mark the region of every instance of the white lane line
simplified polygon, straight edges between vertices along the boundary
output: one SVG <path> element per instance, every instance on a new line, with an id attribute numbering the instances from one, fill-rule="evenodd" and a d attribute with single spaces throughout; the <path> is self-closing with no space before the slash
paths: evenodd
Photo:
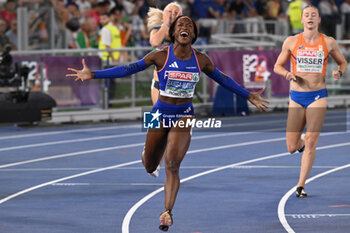
<path id="1" fill-rule="evenodd" d="M 68 143 L 74 143 L 91 141 L 118 138 L 128 137 L 144 135 L 147 133 L 143 132 L 140 132 L 138 133 L 130 133 L 114 135 L 104 136 L 93 137 L 78 139 L 73 139 L 57 141 L 41 143 L 31 144 L 16 146 L 1 148 L 0 147 L 0 152 L 3 151 L 15 150 L 22 149 L 37 147 L 47 146 L 52 145 L 56 145 Z"/>
<path id="2" fill-rule="evenodd" d="M 139 143 L 131 144 L 130 144 L 119 146 L 102 148 L 98 149 L 82 151 L 78 152 L 68 153 L 51 156 L 44 157 L 36 159 L 28 160 L 12 163 L 1 165 L 0 164 L 0 169 L 5 168 L 21 165 L 31 163 L 61 158 L 65 157 L 69 157 L 79 155 L 98 152 L 104 151 L 108 151 L 112 150 L 129 148 L 134 147 L 140 146 L 144 146 L 144 142 Z M 231 148 L 241 146 L 256 144 L 268 142 L 272 142 L 285 140 L 285 137 L 282 138 L 277 138 L 250 142 L 240 143 L 222 146 L 214 147 L 213 146 L 211 150 L 222 149 Z M 333 132 L 331 133 L 323 133 L 319 136 L 328 136 L 332 135 L 345 134 L 350 132 Z M 200 150 L 196 150 L 188 151 L 187 154 L 196 153 L 208 150 L 206 149 L 198 149 Z M 226 134 L 221 134 L 221 136 L 226 136 L 230 134 L 231 133 L 224 133 Z M 202 139 L 207 137 L 198 136 L 200 137 L 198 139 Z M 196 137 L 193 137 L 193 139 L 197 139 Z M 233 133 L 231 134 L 235 134 L 237 133 Z"/>
<path id="3" fill-rule="evenodd" d="M 249 122 L 241 122 L 237 123 L 223 124 L 223 127 L 231 127 L 235 126 L 239 127 L 244 126 L 242 127 L 258 125 L 266 126 L 266 125 L 271 123 L 274 125 L 277 123 L 286 123 L 287 121 L 287 114 L 284 116 L 282 116 L 280 117 L 284 119 L 279 120 L 279 118 L 275 120 L 264 120 L 256 122 L 257 121 Z M 338 119 L 344 119 L 344 117 L 346 121 L 346 117 L 344 116 L 328 116 L 327 118 L 326 116 L 325 123 L 328 120 L 333 119 L 331 120 Z M 339 123 L 330 123 L 324 124 L 329 126 L 338 125 L 344 125 L 345 121 L 344 123 Z"/>
<path id="4" fill-rule="evenodd" d="M 295 233 L 295 232 L 288 223 L 288 222 L 285 216 L 285 205 L 288 199 L 291 195 L 295 193 L 296 186 L 294 186 L 282 197 L 279 203 L 278 208 L 278 216 L 279 220 L 284 228 L 288 233 Z M 348 165 L 341 166 L 324 172 L 307 179 L 306 184 L 316 179 L 334 172 L 350 167 L 350 164 L 346 164 Z M 336 144 L 337 145 L 321 147 L 323 148 L 321 149 L 328 149 L 336 147 L 340 144 Z M 350 143 L 344 143 L 339 145 L 342 146 L 346 146 L 350 144 Z M 317 148 L 318 151 L 321 148 Z"/>
<path id="5" fill-rule="evenodd" d="M 60 158 L 73 156 L 90 153 L 120 149 L 135 147 L 140 146 L 144 146 L 144 142 L 141 143 L 129 144 L 121 146 L 110 147 L 98 149 L 82 151 L 78 152 L 69 153 L 51 156 L 39 158 L 37 159 L 28 160 L 12 163 L 1 165 L 0 164 L 0 169 L 5 168 L 36 162 L 43 161 Z M 253 144 L 278 141 L 285 140 L 285 138 L 276 138 L 274 139 L 273 139 L 257 141 Z M 250 141 L 245 143 L 241 143 L 230 145 L 223 146 L 223 149 L 228 148 L 240 146 L 249 145 Z M 212 150 L 216 150 L 216 148 L 220 149 L 222 147 L 218 146 L 220 147 L 216 147 Z M 229 134 L 222 134 L 222 136 L 226 136 Z M 189 151 L 188 153 L 194 153 Z M 202 148 L 199 152 L 203 150 Z M 198 152 L 193 152 L 196 153 Z"/>
<path id="6" fill-rule="evenodd" d="M 228 165 L 196 174 L 192 176 L 180 180 L 181 184 L 182 183 L 202 176 L 219 171 L 236 166 L 240 166 L 241 165 L 260 161 L 270 159 L 276 158 L 288 155 L 290 155 L 290 153 L 286 152 L 287 153 L 282 153 L 263 157 L 246 161 L 241 162 Z M 125 216 L 122 225 L 122 233 L 129 233 L 129 229 L 131 218 L 138 208 L 154 196 L 164 190 L 164 186 L 154 191 L 143 198 L 139 201 L 133 206 L 131 207 Z M 350 143 L 339 143 L 341 144 L 337 144 L 329 146 L 325 146 L 317 148 L 317 150 L 321 150 L 333 148 L 337 147 L 348 146 L 350 145 Z M 294 189 L 291 190 L 294 192 Z"/>
<path id="7" fill-rule="evenodd" d="M 0 172 L 17 172 L 26 171 L 24 172 L 33 171 L 35 172 L 38 171 L 84 171 L 96 169 L 100 169 L 96 167 L 84 168 L 73 168 L 65 167 L 63 168 L 18 168 L 0 169 Z M 300 168 L 300 166 L 277 165 L 272 166 L 268 165 L 252 165 L 248 166 L 236 166 L 231 168 L 234 169 L 291 169 Z M 181 169 L 210 169 L 217 168 L 220 166 L 181 166 Z M 144 170 L 144 167 L 139 166 L 141 167 L 125 167 L 117 168 L 115 169 L 124 170 Z M 325 169 L 334 168 L 337 166 L 313 166 L 313 169 Z"/>
<path id="8" fill-rule="evenodd" d="M 70 179 L 90 174 L 107 170 L 134 164 L 141 162 L 141 160 L 136 160 L 138 161 L 134 161 L 113 166 L 105 167 L 107 168 L 102 168 L 85 172 L 70 176 L 62 178 L 48 182 L 26 189 L 11 195 L 5 198 L 0 200 L 0 204 L 1 204 L 16 197 L 34 190 L 42 187 L 56 183 L 57 183 Z M 205 151 L 213 151 L 212 147 L 204 149 L 194 151 L 190 151 L 187 153 L 197 153 Z M 224 146 L 220 146 L 222 147 L 214 147 L 218 150 L 219 149 L 225 149 L 230 147 Z M 260 141 L 260 143 L 273 140 L 274 139 L 270 139 L 268 140 L 264 140 Z M 256 144 L 257 142 L 252 140 L 251 144 Z M 235 147 L 239 145 L 237 144 L 233 144 L 235 145 L 231 145 L 231 147 Z M 104 148 L 103 151 L 107 150 L 108 149 L 110 150 L 112 148 Z M 283 140 L 284 139 L 278 138 L 277 141 Z M 93 150 L 89 153 L 92 153 L 97 150 Z M 77 152 L 80 153 L 87 153 L 85 152 Z M 138 144 L 133 144 L 136 145 L 140 145 Z M 245 145 L 248 143 L 244 143 Z M 127 145 L 125 146 L 129 146 L 131 145 Z M 286 153 L 284 154 L 288 154 L 290 153 Z M 141 144 L 144 145 L 144 143 Z"/>
<path id="9" fill-rule="evenodd" d="M 114 150 L 128 148 L 136 147 L 140 146 L 144 146 L 144 141 L 143 143 L 139 143 L 123 145 L 121 146 L 109 147 L 98 149 L 82 151 L 78 152 L 68 153 L 51 156 L 39 158 L 37 159 L 27 160 L 19 162 L 12 163 L 1 165 L 0 164 L 0 169 L 3 168 L 11 167 L 25 164 L 32 163 L 36 162 L 49 160 L 61 158 L 68 157 L 85 154 L 100 152 Z"/>
<path id="10" fill-rule="evenodd" d="M 48 142 L 42 143 L 30 144 L 15 146 L 10 147 L 0 148 L 0 152 L 2 151 L 6 151 L 13 150 L 30 148 L 37 147 L 55 145 L 63 144 L 68 143 L 73 143 L 91 141 L 110 139 L 116 138 L 137 136 L 146 135 L 146 132 L 140 132 L 136 133 L 129 133 L 114 135 L 104 136 L 92 137 L 80 139 L 73 139 L 58 141 Z M 252 134 L 253 132 L 237 132 L 233 133 L 229 133 L 215 134 L 210 136 L 208 135 L 198 136 L 191 138 L 194 140 L 209 138 L 238 135 Z"/>
<path id="11" fill-rule="evenodd" d="M 117 165 L 115 166 L 111 166 L 106 168 L 102 168 L 86 172 L 63 178 L 49 182 L 39 185 L 32 187 L 9 196 L 1 200 L 0 199 L 0 204 L 13 198 L 28 192 L 36 189 L 39 188 L 66 180 L 77 177 L 82 176 L 81 174 L 85 175 L 106 170 L 113 169 L 119 167 L 123 167 L 118 165 Z M 240 146 L 249 145 L 268 142 L 285 140 L 285 138 L 273 138 L 275 139 L 270 139 L 257 141 L 253 141 L 249 143 L 241 143 L 230 145 L 229 145 L 214 147 L 205 148 L 205 149 L 189 151 L 188 154 L 198 153 L 201 152 L 210 151 L 217 150 L 230 148 Z M 140 162 L 140 160 L 136 160 L 138 161 L 133 161 L 129 163 L 123 163 L 128 165 L 122 165 L 125 166 Z M 105 149 L 100 149 L 100 151 L 110 150 L 114 148 L 103 148 Z M 135 146 L 140 146 L 141 142 L 140 144 L 132 144 Z M 96 151 L 97 150 L 91 150 L 90 153 L 92 153 Z M 78 152 L 80 154 L 85 153 L 87 152 Z M 130 145 L 126 145 L 124 146 L 129 146 L 130 148 Z M 257 159 L 258 162 L 261 159 Z M 288 153 L 282 153 L 285 154 L 290 154 Z M 144 143 L 141 144 L 144 145 Z M 74 155 L 69 155 L 72 156 Z"/>
<path id="12" fill-rule="evenodd" d="M 20 191 L 0 200 L 0 204 L 19 196 L 29 192 L 49 185 L 67 180 L 78 177 L 103 171 L 120 167 L 136 164 L 142 162 L 139 160 L 130 162 L 93 170 L 66 177 L 65 177 L 48 182 Z M 198 177 L 207 174 L 221 170 L 231 167 L 245 164 L 258 161 L 289 155 L 288 151 L 287 153 L 283 153 L 279 154 L 251 160 L 230 165 L 219 168 L 213 169 L 209 171 L 200 173 L 198 174 L 181 180 L 181 183 Z M 133 212 L 129 210 L 128 214 L 129 218 L 127 221 L 127 233 L 129 230 L 129 224 L 132 216 L 134 212 L 141 205 L 141 201 L 145 199 L 144 203 L 145 202 L 159 192 L 163 190 L 163 188 L 161 188 L 153 192 L 137 203 L 136 204 L 137 208 L 131 208 L 135 210 Z M 202 152 L 205 150 L 198 150 L 195 152 L 191 153 Z M 126 218 L 124 218 L 123 225 L 123 230 L 125 224 Z M 228 148 L 226 147 L 217 147 L 217 149 Z M 210 151 L 211 151 L 211 148 L 206 148 Z M 334 148 L 337 145 L 333 145 Z"/>
<path id="13" fill-rule="evenodd" d="M 161 183 L 53 183 L 52 186 L 69 186 L 67 187 L 74 186 L 162 186 L 165 184 Z"/>
<path id="14" fill-rule="evenodd" d="M 327 213 L 329 214 L 286 214 L 285 216 L 291 217 L 295 219 L 316 219 L 322 217 L 331 217 L 329 218 L 336 217 L 346 217 L 350 216 L 350 214 L 331 214 Z"/>
<path id="15" fill-rule="evenodd" d="M 113 126 L 97 127 L 93 128 L 81 129 L 63 130 L 47 132 L 33 133 L 23 134 L 19 134 L 11 136 L 2 136 L 1 135 L 0 140 L 14 139 L 30 137 L 44 136 L 53 135 L 63 134 L 70 133 L 82 132 L 99 131 L 113 130 L 118 129 L 122 129 L 139 128 L 140 126 L 140 124 L 133 124 L 131 125 L 123 125 L 117 126 L 119 125 Z"/>
<path id="16" fill-rule="evenodd" d="M 65 177 L 37 185 L 21 191 L 13 194 L 4 198 L 0 200 L 0 204 L 4 203 L 5 202 L 21 195 L 40 188 L 67 180 L 83 176 L 95 173 L 112 169 L 119 167 L 121 167 L 135 164 L 141 162 L 141 160 L 136 160 L 138 161 L 134 161 L 116 165 L 98 169 L 89 171 L 82 173 L 76 174 L 71 176 Z"/>
<path id="17" fill-rule="evenodd" d="M 90 141 L 110 139 L 124 137 L 128 137 L 145 135 L 147 133 L 145 132 L 140 132 L 136 133 L 128 133 L 115 135 L 101 136 L 93 137 L 78 139 L 73 139 L 57 141 L 38 143 L 34 143 L 22 145 L 18 145 L 9 147 L 0 148 L 0 152 L 3 151 L 15 150 L 31 148 L 38 147 L 46 146 L 63 144 L 70 143 L 85 142 Z M 209 135 L 196 136 L 192 138 L 192 140 L 196 140 L 201 139 L 218 137 L 227 136 L 242 135 L 253 134 L 257 132 L 249 131 L 245 131 L 247 132 L 237 132 L 225 133 Z M 284 131 L 286 127 L 282 127 L 280 128 L 275 128 L 260 130 L 260 132 L 265 132 Z M 343 123 L 325 123 L 323 127 L 338 125 L 343 125 Z M 231 126 L 229 125 L 225 125 L 227 126 L 223 126 L 223 128 Z M 350 123 L 347 123 L 347 125 L 350 125 Z M 88 129 L 89 132 L 92 129 Z M 335 132 L 336 134 L 340 132 Z M 58 131 L 61 132 L 63 131 Z M 202 131 L 197 131 L 200 132 Z"/>

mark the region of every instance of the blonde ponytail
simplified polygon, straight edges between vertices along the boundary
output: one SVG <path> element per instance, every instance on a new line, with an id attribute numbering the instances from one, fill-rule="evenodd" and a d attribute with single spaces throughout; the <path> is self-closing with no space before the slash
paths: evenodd
<path id="1" fill-rule="evenodd" d="M 155 8 L 153 8 L 151 7 L 148 12 L 147 14 L 148 16 L 148 21 L 147 25 L 148 31 L 151 31 L 152 28 L 156 26 L 160 26 L 162 24 L 163 12 L 162 10 Z"/>

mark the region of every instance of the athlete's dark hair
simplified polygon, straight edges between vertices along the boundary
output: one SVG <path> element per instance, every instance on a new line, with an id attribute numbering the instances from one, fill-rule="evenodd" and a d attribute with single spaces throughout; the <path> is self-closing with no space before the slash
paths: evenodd
<path id="1" fill-rule="evenodd" d="M 192 44 L 194 44 L 197 38 L 198 34 L 198 30 L 196 25 L 194 21 L 190 17 L 183 15 L 181 15 L 177 17 L 170 26 L 169 31 L 169 35 L 172 43 L 176 42 L 175 41 L 175 37 L 173 35 L 175 28 L 176 23 L 180 18 L 184 17 L 189 18 L 192 22 L 195 36 L 192 40 Z"/>

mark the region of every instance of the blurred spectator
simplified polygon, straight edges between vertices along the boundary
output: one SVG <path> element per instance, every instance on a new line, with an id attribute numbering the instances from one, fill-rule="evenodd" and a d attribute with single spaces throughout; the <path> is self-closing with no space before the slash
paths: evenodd
<path id="1" fill-rule="evenodd" d="M 229 9 L 230 19 L 234 21 L 238 21 L 238 23 L 234 24 L 231 29 L 231 32 L 236 33 L 242 33 L 246 32 L 245 25 L 243 24 L 243 20 L 246 16 L 245 9 L 245 4 L 243 0 L 235 0 L 235 1 L 231 3 Z"/>
<path id="2" fill-rule="evenodd" d="M 74 2 L 78 5 L 79 11 L 80 9 L 81 14 L 83 14 L 83 12 L 86 8 L 91 9 L 91 5 L 89 1 L 87 0 L 77 0 Z"/>
<path id="3" fill-rule="evenodd" d="M 252 0 L 244 0 L 245 8 L 245 14 L 246 18 L 244 20 L 246 23 L 246 32 L 249 33 L 254 33 L 265 32 L 265 26 L 263 22 L 263 16 L 261 15 L 259 15 L 257 8 L 256 1 Z"/>
<path id="4" fill-rule="evenodd" d="M 142 21 L 140 20 L 133 20 L 133 30 L 132 34 L 134 39 L 135 39 L 135 45 L 138 46 L 151 46 L 149 42 L 150 35 L 149 34 L 147 27 L 148 20 L 148 16 L 146 15 Z M 137 51 L 136 54 L 138 59 L 140 59 L 144 57 L 149 51 Z"/>
<path id="5" fill-rule="evenodd" d="M 255 8 L 257 12 L 258 15 L 262 17 L 264 17 L 264 16 L 266 9 L 266 0 L 256 0 L 255 3 Z"/>
<path id="6" fill-rule="evenodd" d="M 66 24 L 66 42 L 68 46 L 68 48 L 75 49 L 79 48 L 78 47 L 76 41 L 77 41 L 77 37 L 78 31 L 80 27 L 79 19 L 77 18 L 71 18 Z"/>
<path id="7" fill-rule="evenodd" d="M 344 0 L 344 1 L 341 5 L 341 9 L 340 7 L 341 12 L 346 14 L 350 13 L 350 0 Z"/>
<path id="8" fill-rule="evenodd" d="M 7 28 L 7 24 L 5 20 L 0 19 L 0 51 L 3 51 L 6 45 L 10 45 L 10 41 L 6 34 L 5 33 Z"/>
<path id="9" fill-rule="evenodd" d="M 100 23 L 100 15 L 110 12 L 109 11 L 110 2 L 108 0 L 104 0 L 102 1 L 98 1 L 97 3 L 93 4 L 92 3 L 91 17 L 92 17 L 97 21 L 95 22 Z"/>
<path id="10" fill-rule="evenodd" d="M 128 12 L 129 15 L 133 17 L 139 18 L 140 19 L 145 19 L 145 16 L 147 19 L 147 15 L 144 15 L 143 18 L 141 18 L 141 15 L 139 13 L 141 8 L 144 4 L 144 0 L 134 0 L 129 2 L 132 2 L 134 6 L 133 7 L 131 12 Z M 124 6 L 126 9 L 128 8 Z"/>
<path id="11" fill-rule="evenodd" d="M 345 19 L 344 25 L 345 23 L 345 29 L 344 33 L 345 35 L 348 34 L 349 36 L 350 30 L 350 0 L 345 0 L 341 5 L 340 10 L 344 16 L 344 21 Z"/>
<path id="12" fill-rule="evenodd" d="M 320 31 L 331 37 L 335 37 L 335 25 L 337 24 L 338 20 L 338 16 L 339 12 L 334 0 L 322 0 L 319 4 L 319 10 L 322 22 L 320 26 Z"/>
<path id="13" fill-rule="evenodd" d="M 0 12 L 0 15 L 1 19 L 5 20 L 5 22 L 9 25 L 10 25 L 10 21 L 15 18 L 17 18 L 16 8 L 16 4 L 15 0 L 7 0 L 6 4 L 5 2 L 5 7 L 3 11 Z"/>
<path id="14" fill-rule="evenodd" d="M 79 8 L 77 4 L 73 2 L 72 2 L 68 4 L 66 8 L 67 8 L 69 15 L 70 18 L 80 18 L 81 16 Z"/>
<path id="15" fill-rule="evenodd" d="M 209 6 L 208 10 L 211 17 L 214 18 L 218 19 L 222 19 L 227 17 L 226 7 L 225 5 L 226 1 L 224 0 L 213 0 L 213 3 L 209 5 Z"/>
<path id="16" fill-rule="evenodd" d="M 17 28 L 17 19 L 15 18 L 11 20 L 10 25 L 10 30 L 7 31 L 6 34 L 10 41 L 11 45 L 11 49 L 13 50 L 17 50 L 18 46 Z"/>
<path id="17" fill-rule="evenodd" d="M 189 1 L 192 5 L 192 12 L 194 20 L 196 20 L 198 27 L 199 33 L 199 37 L 206 37 L 209 39 L 214 32 L 215 34 L 217 21 L 213 20 L 213 16 L 209 13 L 209 8 L 213 6 L 213 1 L 209 0 L 189 0 Z"/>
<path id="18" fill-rule="evenodd" d="M 257 18 L 255 17 L 258 15 L 254 5 L 252 1 L 248 0 L 236 0 L 230 4 L 229 10 L 230 18 L 235 21 L 238 21 L 238 23 L 233 25 L 232 29 L 231 27 L 231 32 L 236 33 L 242 33 L 247 32 L 247 28 L 245 27 L 245 23 L 249 23 L 249 32 L 253 31 L 257 31 L 257 27 L 256 26 L 258 22 Z"/>
<path id="19" fill-rule="evenodd" d="M 89 48 L 90 46 L 90 42 L 89 37 L 91 30 L 90 22 L 87 20 L 85 20 L 85 21 L 81 23 L 81 27 L 79 31 L 78 30 L 77 39 L 77 44 L 78 48 Z"/>
<path id="20" fill-rule="evenodd" d="M 114 0 L 115 4 L 114 8 L 115 7 L 120 7 L 118 8 L 123 9 L 123 14 L 128 16 L 132 16 L 132 17 L 136 16 L 139 18 L 140 18 L 138 14 L 141 7 L 144 3 L 144 0 L 130 0 L 132 1 L 124 0 Z"/>
<path id="21" fill-rule="evenodd" d="M 191 16 L 192 15 L 191 6 L 190 2 L 187 0 L 179 0 L 176 2 L 178 2 L 182 9 L 183 15 Z"/>
<path id="22" fill-rule="evenodd" d="M 85 8 L 81 10 L 81 16 L 79 20 L 80 22 L 81 23 L 87 20 L 91 20 L 90 19 L 95 21 L 96 22 L 97 22 L 96 19 L 91 16 L 91 8 L 89 7 L 85 7 Z"/>
<path id="23" fill-rule="evenodd" d="M 264 18 L 267 20 L 277 21 L 280 13 L 281 7 L 279 1 L 280 0 L 268 0 L 266 7 L 266 10 Z M 276 24 L 272 23 L 267 23 L 266 26 L 267 33 L 274 34 L 275 34 L 276 30 Z"/>
<path id="24" fill-rule="evenodd" d="M 311 5 L 311 1 L 309 0 L 296 0 L 290 3 L 288 8 L 286 14 L 288 18 L 288 21 L 292 30 L 292 34 L 297 34 L 303 31 L 304 27 L 302 23 L 301 22 L 302 11 L 307 5 Z"/>
<path id="25" fill-rule="evenodd" d="M 144 18 L 147 14 L 149 10 L 150 7 L 154 7 L 153 8 L 157 7 L 155 1 L 156 0 L 144 0 L 143 3 L 143 5 L 139 8 L 139 12 L 138 13 L 141 18 Z"/>
<path id="26" fill-rule="evenodd" d="M 90 43 L 90 47 L 93 48 L 98 48 L 99 38 L 99 33 L 98 35 L 99 28 L 97 22 L 92 18 L 91 18 L 87 20 L 89 22 L 90 26 L 89 39 Z"/>
<path id="27" fill-rule="evenodd" d="M 115 49 L 120 48 L 122 45 L 120 33 L 119 29 L 113 24 L 113 18 L 114 18 L 113 14 L 109 13 L 103 13 L 100 17 L 100 23 L 103 27 L 100 31 L 100 40 L 98 48 L 101 49 L 106 49 L 110 48 Z M 115 62 L 119 61 L 120 56 L 120 52 L 101 52 L 100 56 L 103 61 L 107 61 L 108 56 L 111 62 Z"/>
<path id="28" fill-rule="evenodd" d="M 119 29 L 122 46 L 125 47 L 133 42 L 130 40 L 132 40 L 131 35 L 133 27 L 131 23 L 129 18 L 125 17 L 124 16 L 122 7 L 116 7 L 111 10 L 111 13 L 115 16 L 113 17 L 114 21 L 113 20 L 114 26 L 115 26 Z M 124 62 L 125 61 L 129 61 L 129 57 L 127 53 L 128 52 L 121 52 L 121 55 L 120 60 Z"/>
<path id="29" fill-rule="evenodd" d="M 62 0 L 51 0 L 52 5 L 56 12 L 56 17 L 57 17 L 56 21 L 59 23 L 58 28 L 59 32 L 61 30 L 64 30 L 67 22 L 68 22 L 69 18 L 69 13 L 67 9 L 65 7 L 64 1 Z"/>

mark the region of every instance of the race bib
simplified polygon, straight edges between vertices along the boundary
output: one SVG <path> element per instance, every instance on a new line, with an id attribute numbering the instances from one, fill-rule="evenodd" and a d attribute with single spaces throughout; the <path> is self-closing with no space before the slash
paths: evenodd
<path id="1" fill-rule="evenodd" d="M 297 72 L 321 73 L 322 73 L 324 62 L 324 51 L 310 50 L 297 50 L 296 64 Z"/>
<path id="2" fill-rule="evenodd" d="M 164 91 L 162 91 L 162 95 L 173 97 L 184 98 L 192 98 L 194 93 L 195 87 L 197 83 L 199 80 L 199 73 L 184 72 L 176 71 L 169 71 L 165 72 L 165 78 L 167 79 L 166 86 Z"/>

